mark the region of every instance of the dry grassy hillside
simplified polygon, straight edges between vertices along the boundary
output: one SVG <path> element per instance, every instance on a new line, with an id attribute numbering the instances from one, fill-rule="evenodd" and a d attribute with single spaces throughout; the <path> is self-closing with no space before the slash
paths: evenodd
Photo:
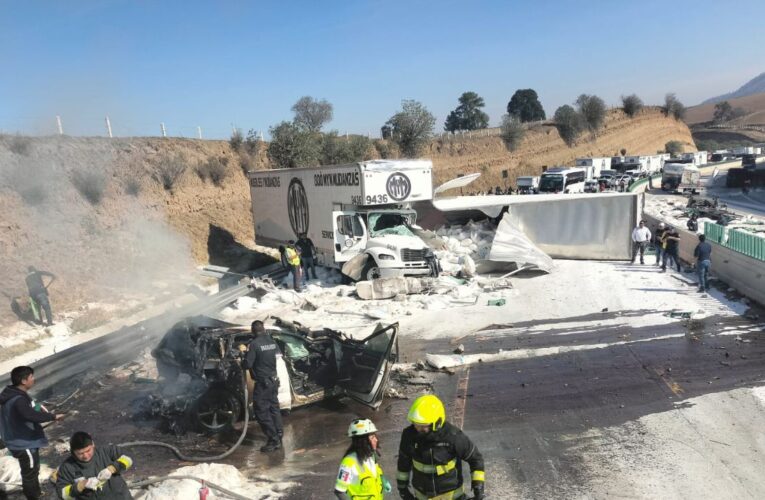
<path id="1" fill-rule="evenodd" d="M 727 100 L 733 108 L 743 108 L 748 114 L 731 122 L 739 125 L 760 125 L 765 124 L 765 92 Z M 691 125 L 712 121 L 715 107 L 715 104 L 703 104 L 705 105 L 694 106 L 687 109 L 685 121 Z"/>
<path id="2" fill-rule="evenodd" d="M 25 293 L 24 278 L 28 264 L 53 272 L 60 278 L 50 289 L 55 312 L 74 308 L 85 302 L 107 300 L 132 294 L 153 294 L 177 285 L 185 286 L 183 277 L 195 278 L 195 264 L 212 260 L 234 266 L 251 254 L 236 251 L 252 243 L 253 234 L 248 185 L 237 155 L 232 153 L 228 142 L 149 138 L 119 139 L 91 138 L 35 138 L 0 136 L 0 259 L 1 288 L 6 299 Z M 210 171 L 221 177 L 217 186 L 209 177 Z"/>
<path id="3" fill-rule="evenodd" d="M 243 268 L 264 256 L 253 251 L 253 230 L 248 185 L 239 154 L 231 150 L 228 141 L 148 138 L 117 139 L 56 137 L 38 138 L 0 136 L 0 273 L 4 298 L 25 294 L 24 278 L 28 264 L 53 272 L 60 278 L 50 291 L 55 311 L 72 310 L 84 303 L 156 293 L 174 286 L 187 286 L 182 277 L 195 277 L 194 265 L 209 262 Z M 576 156 L 615 156 L 623 147 L 631 154 L 653 154 L 671 140 L 680 140 L 691 150 L 694 146 L 686 125 L 664 117 L 652 108 L 629 120 L 620 110 L 610 111 L 604 128 L 594 140 L 584 136 L 573 149 L 565 145 L 553 126 L 540 126 L 528 132 L 519 150 L 510 154 L 498 137 L 433 141 L 427 154 L 433 159 L 436 183 L 477 170 L 484 173 L 475 190 L 501 184 L 500 171 L 508 168 L 512 184 L 517 175 L 540 172 L 542 165 L 571 164 Z M 253 168 L 269 168 L 263 153 L 249 162 Z M 10 310 L 1 308 L 0 320 L 8 318 Z"/>
<path id="4" fill-rule="evenodd" d="M 462 173 L 483 172 L 481 178 L 471 185 L 471 189 L 483 189 L 504 184 L 500 174 L 503 169 L 509 169 L 509 182 L 514 185 L 516 176 L 538 174 L 543 166 L 573 165 L 576 157 L 594 157 L 619 155 L 622 148 L 626 149 L 628 155 L 648 155 L 664 149 L 666 143 L 673 140 L 683 142 L 687 151 L 696 150 L 689 128 L 684 123 L 666 117 L 656 108 L 647 108 L 632 120 L 619 109 L 610 110 L 603 128 L 593 140 L 587 133 L 583 135 L 574 147 L 569 147 L 563 142 L 554 126 L 543 125 L 529 131 L 517 151 L 509 153 L 499 137 L 488 137 L 463 140 L 459 138 L 435 141 L 430 145 L 430 156 L 434 162 L 435 183 L 441 183 Z"/>

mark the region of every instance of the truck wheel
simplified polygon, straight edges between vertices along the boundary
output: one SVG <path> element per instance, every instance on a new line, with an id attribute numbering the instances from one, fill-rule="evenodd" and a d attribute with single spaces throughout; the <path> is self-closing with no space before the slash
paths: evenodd
<path id="1" fill-rule="evenodd" d="M 373 280 L 381 277 L 380 270 L 376 263 L 372 257 L 370 257 L 362 271 L 362 280 L 372 281 Z"/>

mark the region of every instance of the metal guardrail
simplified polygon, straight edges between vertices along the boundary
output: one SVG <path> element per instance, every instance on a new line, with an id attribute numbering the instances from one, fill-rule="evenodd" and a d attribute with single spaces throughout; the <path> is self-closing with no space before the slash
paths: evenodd
<path id="1" fill-rule="evenodd" d="M 732 250 L 747 256 L 763 261 L 765 261 L 765 238 L 747 232 L 734 229 L 728 229 L 727 232 L 725 227 L 717 224 L 706 222 L 704 226 L 704 234 L 710 240 Z"/>
<path id="2" fill-rule="evenodd" d="M 38 376 L 35 391 L 38 395 L 46 393 L 53 387 L 63 382 L 80 382 L 85 372 L 102 372 L 135 359 L 145 347 L 154 345 L 174 324 L 186 317 L 213 313 L 250 292 L 248 284 L 238 284 L 179 308 L 168 311 L 160 315 L 120 329 L 87 342 L 72 347 L 31 364 Z M 283 272 L 278 264 L 265 267 L 255 273 L 255 277 L 272 276 Z M 1 385 L 10 384 L 9 374 L 2 374 Z"/>

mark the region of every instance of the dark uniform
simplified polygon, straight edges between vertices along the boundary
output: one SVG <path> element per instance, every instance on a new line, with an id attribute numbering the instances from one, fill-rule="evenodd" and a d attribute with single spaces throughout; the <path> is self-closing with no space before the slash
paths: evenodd
<path id="1" fill-rule="evenodd" d="M 419 434 L 413 426 L 409 426 L 403 431 L 399 449 L 397 483 L 399 490 L 408 488 L 410 473 L 412 486 L 415 491 L 415 498 L 422 499 L 438 497 L 446 500 L 464 498 L 463 488 L 462 463 L 463 459 L 469 464 L 472 475 L 472 484 L 484 481 L 484 461 L 480 452 L 472 442 L 458 427 L 446 422 L 439 430 Z"/>
<path id="2" fill-rule="evenodd" d="M 34 301 L 36 305 L 44 311 L 46 316 L 47 324 L 52 325 L 53 318 L 47 289 L 43 282 L 42 277 L 45 276 L 55 279 L 55 275 L 46 271 L 37 271 L 34 267 L 30 266 L 28 275 L 26 276 L 25 280 L 30 298 Z M 42 324 L 42 313 L 40 310 L 39 315 L 39 319 Z"/>
<path id="3" fill-rule="evenodd" d="M 60 499 L 67 500 L 75 498 L 100 499 L 107 499 L 112 500 L 133 498 L 121 473 L 129 469 L 133 463 L 131 458 L 126 455 L 116 446 L 108 446 L 100 447 L 96 446 L 93 456 L 89 462 L 81 462 L 72 455 L 64 461 L 58 469 L 56 484 L 56 491 Z M 99 472 L 111 465 L 118 471 L 107 481 L 102 482 L 96 490 L 86 489 L 82 492 L 78 492 L 76 484 L 80 480 L 98 476 Z"/>
<path id="4" fill-rule="evenodd" d="M 280 352 L 279 348 L 269 334 L 260 332 L 250 344 L 247 356 L 247 364 L 250 369 L 255 382 L 253 394 L 253 400 L 255 417 L 268 440 L 266 446 L 270 444 L 280 444 L 283 430 L 278 398 L 278 381 L 276 369 L 276 357 Z"/>

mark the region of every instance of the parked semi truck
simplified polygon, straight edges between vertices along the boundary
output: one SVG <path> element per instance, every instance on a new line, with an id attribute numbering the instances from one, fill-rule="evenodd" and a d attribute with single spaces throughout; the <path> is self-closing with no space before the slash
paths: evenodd
<path id="1" fill-rule="evenodd" d="M 695 166 L 689 163 L 665 163 L 661 182 L 662 190 L 674 192 L 684 192 L 698 193 L 701 188 L 701 175 L 699 169 Z"/>
<path id="2" fill-rule="evenodd" d="M 540 179 L 539 176 L 521 176 L 517 178 L 517 194 L 535 194 L 538 192 Z"/>
<path id="3" fill-rule="evenodd" d="M 317 251 L 317 262 L 322 265 L 340 269 L 353 258 L 362 255 L 366 256 L 361 275 L 361 279 L 406 275 L 427 275 L 431 273 L 432 252 L 415 233 L 416 212 L 409 207 L 412 202 L 432 199 L 432 163 L 428 160 L 376 160 L 343 165 L 290 169 L 280 169 L 250 172 L 249 177 L 256 244 L 276 247 L 305 234 L 313 241 Z"/>

